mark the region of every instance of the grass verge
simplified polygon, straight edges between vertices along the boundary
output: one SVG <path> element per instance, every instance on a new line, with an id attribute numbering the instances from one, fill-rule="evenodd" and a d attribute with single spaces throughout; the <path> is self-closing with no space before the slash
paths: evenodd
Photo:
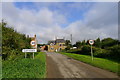
<path id="1" fill-rule="evenodd" d="M 67 53 L 61 52 L 60 53 L 68 56 L 74 59 L 81 61 L 85 63 L 87 63 L 94 66 L 104 69 L 109 70 L 109 71 L 117 73 L 119 76 L 120 74 L 120 73 L 118 69 L 120 65 L 120 64 L 119 64 L 116 62 L 109 60 L 101 58 L 96 58 L 95 56 L 92 62 L 91 56 L 78 54 L 71 53 Z"/>
<path id="2" fill-rule="evenodd" d="M 7 61 L 3 61 L 2 68 L 2 77 L 5 78 L 45 78 L 46 76 L 46 60 L 45 53 L 41 52 L 39 52 L 35 57 L 35 59 L 29 58 L 24 59 L 26 58 L 20 58 L 16 60 Z"/>

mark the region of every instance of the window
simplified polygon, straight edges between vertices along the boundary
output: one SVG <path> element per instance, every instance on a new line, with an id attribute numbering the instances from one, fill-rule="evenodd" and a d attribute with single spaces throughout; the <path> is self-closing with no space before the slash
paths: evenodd
<path id="1" fill-rule="evenodd" d="M 62 44 L 59 44 L 59 46 L 62 46 Z"/>
<path id="2" fill-rule="evenodd" d="M 55 48 L 51 47 L 51 51 L 52 50 Z"/>
<path id="3" fill-rule="evenodd" d="M 51 43 L 49 44 L 52 46 L 55 44 Z"/>
<path id="4" fill-rule="evenodd" d="M 59 52 L 60 51 L 63 49 L 59 48 Z"/>

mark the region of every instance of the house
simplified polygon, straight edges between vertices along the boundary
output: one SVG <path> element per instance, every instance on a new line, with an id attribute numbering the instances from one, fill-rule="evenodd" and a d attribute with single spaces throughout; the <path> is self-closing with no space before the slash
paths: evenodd
<path id="1" fill-rule="evenodd" d="M 60 51 L 66 48 L 65 44 L 65 40 L 63 39 L 58 39 L 54 40 L 48 41 L 48 51 L 50 52 L 52 52 L 57 51 L 55 52 Z"/>

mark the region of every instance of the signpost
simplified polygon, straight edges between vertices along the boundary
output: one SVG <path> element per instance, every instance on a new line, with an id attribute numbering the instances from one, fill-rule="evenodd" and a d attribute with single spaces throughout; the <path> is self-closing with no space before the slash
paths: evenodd
<path id="1" fill-rule="evenodd" d="M 37 52 L 37 49 L 23 49 L 22 52 L 25 52 L 25 59 L 27 56 L 26 52 L 33 52 L 33 60 L 34 58 L 34 52 Z"/>
<path id="2" fill-rule="evenodd" d="M 89 44 L 91 45 L 91 55 L 93 61 L 93 54 L 92 45 L 94 44 L 94 40 L 89 40 Z"/>
<path id="3" fill-rule="evenodd" d="M 37 43 L 36 38 L 34 41 L 33 39 L 30 43 L 30 45 L 31 45 L 33 49 L 22 49 L 22 52 L 25 52 L 25 57 L 26 59 L 27 55 L 26 53 L 29 52 L 33 52 L 33 60 L 34 58 L 34 52 L 37 52 Z"/>

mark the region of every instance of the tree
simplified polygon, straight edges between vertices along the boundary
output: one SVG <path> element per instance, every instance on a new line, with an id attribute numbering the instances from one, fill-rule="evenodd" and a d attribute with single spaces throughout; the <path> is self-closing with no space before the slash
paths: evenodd
<path id="1" fill-rule="evenodd" d="M 66 40 L 65 43 L 66 46 L 70 45 L 71 41 L 70 43 L 70 40 Z"/>
<path id="2" fill-rule="evenodd" d="M 96 45 L 94 46 L 100 48 L 101 47 L 101 43 L 100 38 L 97 38 L 95 41 L 94 45 Z"/>
<path id="3" fill-rule="evenodd" d="M 80 48 L 82 44 L 81 41 L 77 41 L 75 44 L 76 47 L 79 48 Z"/>
<path id="4" fill-rule="evenodd" d="M 118 44 L 118 40 L 117 40 L 110 38 L 106 38 L 102 40 L 102 48 L 105 49 L 105 48 L 110 47 L 114 45 Z"/>
<path id="5" fill-rule="evenodd" d="M 66 47 L 67 46 L 65 50 L 67 51 L 68 49 L 69 51 L 72 46 L 70 40 L 66 40 L 65 43 Z"/>
<path id="6" fill-rule="evenodd" d="M 25 35 L 25 34 L 18 33 L 18 32 L 14 30 L 15 29 L 9 26 L 8 25 L 6 22 L 2 21 L 2 56 L 4 57 L 2 57 L 4 60 L 8 58 L 10 59 L 10 57 L 17 56 L 15 55 L 20 54 L 22 49 L 25 48 L 30 48 L 30 43 L 31 39 L 30 38 L 26 38 Z M 6 27 L 7 26 L 9 27 Z"/>

